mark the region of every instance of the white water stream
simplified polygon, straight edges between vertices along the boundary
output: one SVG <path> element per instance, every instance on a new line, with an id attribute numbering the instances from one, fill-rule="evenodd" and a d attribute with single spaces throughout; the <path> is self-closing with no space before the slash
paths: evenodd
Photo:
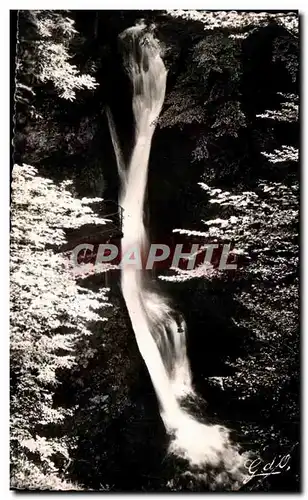
<path id="1" fill-rule="evenodd" d="M 216 425 L 207 425 L 198 421 L 185 410 L 181 404 L 186 395 L 194 396 L 189 363 L 186 351 L 186 324 L 172 309 L 167 299 L 154 289 L 146 270 L 140 270 L 133 262 L 122 263 L 121 282 L 122 291 L 140 352 L 145 362 L 160 404 L 160 412 L 167 431 L 171 437 L 169 451 L 187 460 L 193 468 L 204 470 L 208 467 L 219 469 L 214 481 L 218 483 L 225 482 L 232 476 L 235 483 L 241 482 L 243 458 L 229 440 L 229 432 L 226 428 Z M 133 99 L 132 103 L 135 122 L 135 142 L 129 164 L 125 170 L 113 121 L 110 112 L 108 113 L 109 125 L 118 165 L 121 182 L 121 191 L 119 202 L 123 209 L 123 225 L 122 254 L 147 251 L 148 245 L 147 231 L 144 225 L 144 205 L 148 171 L 148 164 L 152 139 L 165 96 L 167 72 L 161 57 L 158 43 L 142 23 L 126 30 L 120 35 L 126 67 L 133 86 Z"/>

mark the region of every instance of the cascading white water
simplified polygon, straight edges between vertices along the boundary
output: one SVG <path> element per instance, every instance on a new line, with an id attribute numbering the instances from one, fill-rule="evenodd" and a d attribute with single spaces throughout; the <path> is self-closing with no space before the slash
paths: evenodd
<path id="1" fill-rule="evenodd" d="M 194 395 L 189 364 L 186 351 L 186 327 L 183 319 L 175 320 L 179 315 L 174 312 L 163 295 L 154 290 L 146 271 L 138 269 L 133 262 L 122 263 L 121 287 L 136 338 L 139 350 L 146 364 L 160 404 L 160 412 L 167 431 L 171 435 L 170 452 L 187 459 L 191 466 L 219 468 L 221 472 L 216 477 L 216 482 L 222 482 L 233 475 L 233 481 L 238 483 L 242 477 L 241 469 L 243 458 L 230 443 L 228 430 L 218 425 L 205 425 L 193 418 L 180 404 L 187 395 Z M 158 43 L 143 23 L 124 31 L 120 36 L 126 65 L 133 87 L 133 111 L 135 119 L 135 142 L 128 168 L 124 170 L 119 144 L 110 112 L 108 114 L 109 126 L 117 160 L 122 187 L 119 202 L 123 209 L 123 227 L 122 254 L 147 251 L 148 247 L 147 233 L 143 220 L 145 193 L 147 182 L 148 164 L 152 138 L 164 100 L 165 94 L 167 73 L 161 57 Z"/>

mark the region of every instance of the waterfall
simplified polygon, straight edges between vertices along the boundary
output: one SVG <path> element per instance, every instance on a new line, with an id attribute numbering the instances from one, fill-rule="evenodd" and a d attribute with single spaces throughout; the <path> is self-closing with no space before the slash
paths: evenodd
<path id="1" fill-rule="evenodd" d="M 140 269 L 129 260 L 121 263 L 121 287 L 139 350 L 147 367 L 159 402 L 161 416 L 170 438 L 170 452 L 187 460 L 190 465 L 204 471 L 207 466 L 221 470 L 216 476 L 215 482 L 224 481 L 233 474 L 234 480 L 239 481 L 243 458 L 229 440 L 229 430 L 217 425 L 207 425 L 198 421 L 183 408 L 183 398 L 189 396 L 194 397 L 190 368 L 186 350 L 186 327 L 184 319 L 172 309 L 168 299 L 154 288 L 146 270 Z M 117 160 L 121 183 L 119 202 L 123 209 L 123 225 L 122 254 L 145 252 L 149 245 L 147 231 L 144 225 L 144 206 L 148 172 L 148 164 L 152 139 L 165 96 L 167 72 L 162 59 L 158 42 L 144 24 L 141 23 L 124 31 L 120 37 L 126 68 L 132 84 L 133 95 L 132 104 L 135 121 L 135 141 L 129 164 L 125 170 L 119 153 L 120 148 L 111 114 L 108 112 L 109 126 Z"/>

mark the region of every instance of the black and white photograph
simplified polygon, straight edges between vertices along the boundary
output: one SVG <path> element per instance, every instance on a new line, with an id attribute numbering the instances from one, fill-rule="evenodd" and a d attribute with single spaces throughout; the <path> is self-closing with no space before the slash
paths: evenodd
<path id="1" fill-rule="evenodd" d="M 298 10 L 231 10 L 201 10 L 183 9 L 121 10 L 79 10 L 10 10 L 11 165 L 10 174 L 10 330 L 9 334 L 10 380 L 10 491 L 124 493 L 297 493 L 302 492 L 300 282 L 300 124 L 301 16 Z"/>

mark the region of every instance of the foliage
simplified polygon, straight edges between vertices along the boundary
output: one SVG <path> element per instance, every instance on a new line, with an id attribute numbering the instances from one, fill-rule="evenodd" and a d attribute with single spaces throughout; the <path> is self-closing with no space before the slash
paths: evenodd
<path id="1" fill-rule="evenodd" d="M 11 405 L 12 487 L 25 488 L 29 485 L 50 488 L 71 489 L 70 484 L 60 480 L 64 466 L 69 460 L 69 446 L 64 437 L 45 437 L 45 429 L 62 422 L 74 410 L 54 407 L 52 394 L 59 382 L 57 373 L 64 369 L 71 369 L 77 363 L 83 363 L 87 356 L 84 350 L 86 341 L 81 342 L 86 336 L 91 335 L 91 324 L 103 320 L 100 310 L 107 305 L 107 289 L 103 288 L 97 293 L 77 285 L 68 255 L 56 253 L 52 249 L 65 242 L 65 229 L 78 227 L 86 223 L 105 223 L 96 216 L 88 205 L 92 200 L 74 199 L 68 190 L 69 180 L 57 187 L 51 180 L 37 176 L 37 169 L 27 165 L 15 165 L 13 171 L 12 196 L 11 265 L 11 370 L 12 382 Z M 76 351 L 77 345 L 82 355 Z"/>
<path id="2" fill-rule="evenodd" d="M 76 90 L 85 89 L 93 90 L 98 85 L 95 81 L 94 77 L 88 74 L 81 74 L 77 67 L 69 61 L 74 57 L 69 53 L 71 43 L 78 33 L 74 27 L 74 21 L 69 17 L 65 15 L 65 11 L 60 12 L 44 10 L 38 11 L 29 11 L 25 14 L 28 22 L 31 26 L 32 32 L 28 33 L 28 38 L 20 37 L 19 44 L 20 44 L 18 56 L 18 72 L 23 73 L 23 70 L 31 74 L 31 81 L 36 85 L 50 81 L 53 85 L 57 94 L 61 97 L 73 101 L 76 97 Z"/>
<path id="3" fill-rule="evenodd" d="M 272 120 L 276 120 L 280 122 L 285 122 L 290 123 L 298 121 L 299 113 L 298 100 L 298 96 L 294 94 L 289 94 L 277 93 L 285 98 L 286 102 L 281 103 L 281 110 L 267 110 L 263 113 L 256 116 L 259 118 L 264 118 Z"/>
<path id="4" fill-rule="evenodd" d="M 245 50 L 249 54 L 249 43 L 276 24 L 287 30 L 273 32 L 271 44 L 270 64 L 284 74 L 283 86 L 279 80 L 267 96 L 265 91 L 258 106 L 244 100 L 247 89 L 228 78 L 227 89 L 221 92 L 222 106 L 229 102 L 228 89 L 238 92 L 238 117 L 233 115 L 227 106 L 225 117 L 232 125 L 240 123 L 239 138 L 234 137 L 233 143 L 219 142 L 208 125 L 214 108 L 196 105 L 196 117 L 203 117 L 194 128 L 194 134 L 197 138 L 196 146 L 192 153 L 193 160 L 204 163 L 204 172 L 199 184 L 204 193 L 203 203 L 199 203 L 201 222 L 192 229 L 175 229 L 174 233 L 200 244 L 211 243 L 230 243 L 230 259 L 238 263 L 236 271 L 224 271 L 206 264 L 191 270 L 174 269 L 172 274 L 159 276 L 162 280 L 173 283 L 193 296 L 190 303 L 194 314 L 214 296 L 213 303 L 214 314 L 219 314 L 222 325 L 226 315 L 233 329 L 246 334 L 242 341 L 242 350 L 239 354 L 226 353 L 224 370 L 230 370 L 232 375 L 208 377 L 208 383 L 218 395 L 222 391 L 224 401 L 236 401 L 236 411 L 243 414 L 250 406 L 255 409 L 268 427 L 267 438 L 262 441 L 265 448 L 274 439 L 284 442 L 288 451 L 294 443 L 294 429 L 299 426 L 298 390 L 299 368 L 299 228 L 298 114 L 298 19 L 295 14 L 239 13 L 218 13 L 196 15 L 204 23 L 206 40 L 210 29 L 214 40 L 215 32 L 225 31 L 223 36 L 242 44 L 237 56 L 243 65 L 231 63 L 238 73 L 238 81 L 246 79 L 244 61 Z M 172 105 L 165 112 L 170 127 L 187 118 Z M 233 135 L 215 108 L 214 114 L 218 125 L 218 135 Z M 231 167 L 223 147 L 237 151 Z M 215 89 L 216 83 L 206 68 L 206 82 Z M 241 142 L 247 142 L 244 161 L 240 162 Z M 241 432 L 250 434 L 248 423 L 242 422 Z M 190 121 L 185 127 L 194 122 L 194 107 L 190 106 Z M 172 98 L 176 104 L 176 89 Z M 183 104 L 185 90 L 181 90 Z M 190 96 L 198 93 L 196 87 Z M 222 67 L 228 68 L 225 60 Z M 250 175 L 243 178 L 245 171 Z M 224 60 L 221 56 L 215 62 Z M 217 303 L 222 304 L 220 312 Z M 256 167 L 252 166 L 256 157 Z"/>
<path id="5" fill-rule="evenodd" d="M 35 55 L 32 62 L 39 61 L 37 78 L 43 82 L 51 81 L 60 97 L 73 101 L 76 97 L 76 91 L 85 88 L 91 90 L 95 89 L 97 85 L 94 78 L 87 74 L 81 74 L 75 65 L 70 63 L 71 56 L 68 52 L 70 42 L 77 32 L 74 27 L 74 21 L 68 17 L 65 17 L 61 14 L 51 11 L 31 11 L 32 19 L 36 27 L 38 39 L 35 44 Z"/>
<path id="6" fill-rule="evenodd" d="M 273 418 L 274 414 L 288 422 L 298 422 L 298 392 L 292 390 L 298 381 L 299 355 L 299 233 L 299 183 L 297 166 L 298 158 L 298 148 L 280 143 L 273 151 L 258 151 L 267 161 L 267 168 L 254 181 L 254 189 L 249 191 L 235 185 L 229 190 L 208 186 L 206 173 L 199 185 L 205 192 L 205 200 L 202 212 L 205 218 L 201 220 L 204 230 L 177 229 L 173 231 L 201 243 L 231 243 L 230 255 L 238 259 L 238 269 L 228 276 L 228 271 L 216 269 L 207 264 L 190 271 L 174 269 L 175 274 L 160 277 L 166 281 L 182 283 L 194 279 L 204 279 L 206 283 L 221 290 L 221 297 L 225 293 L 231 294 L 233 302 L 232 320 L 235 326 L 248 332 L 254 344 L 250 343 L 245 355 L 227 359 L 226 364 L 234 370 L 234 376 L 212 377 L 211 384 L 220 384 L 220 387 L 238 400 L 264 400 L 259 410 L 263 417 Z M 297 95 L 278 93 L 285 99 L 280 110 L 270 110 L 256 116 L 267 123 L 282 124 L 290 127 L 298 121 L 298 99 Z"/>
<path id="7" fill-rule="evenodd" d="M 83 72 L 72 61 L 74 57 L 71 50 L 80 51 L 82 47 L 82 40 L 74 26 L 75 22 L 65 11 L 36 10 L 38 11 L 19 11 L 18 28 L 15 102 L 15 152 L 18 161 L 40 162 L 51 154 L 56 154 L 59 150 L 68 151 L 71 139 L 70 131 L 65 129 L 59 120 L 59 116 L 68 106 L 67 101 L 74 101 L 81 91 L 94 91 L 98 85 L 93 75 Z M 78 126 L 74 132 L 78 139 Z M 19 157 L 22 149 L 25 156 Z M 84 135 L 82 126 L 80 136 Z"/>
<path id="8" fill-rule="evenodd" d="M 284 13 L 237 11 L 219 11 L 187 10 L 173 10 L 167 12 L 172 16 L 200 22 L 204 25 L 204 30 L 213 30 L 217 28 L 221 29 L 228 30 L 229 36 L 232 36 L 234 31 L 243 31 L 245 34 L 256 27 L 265 26 L 274 21 L 283 26 L 291 33 L 297 35 L 299 27 L 298 15 L 294 12 Z"/>
<path id="9" fill-rule="evenodd" d="M 195 122 L 204 123 L 213 128 L 217 127 L 221 115 L 221 122 L 226 118 L 226 108 L 239 109 L 239 103 L 234 98 L 239 81 L 240 69 L 239 52 L 239 45 L 237 41 L 229 39 L 220 32 L 201 40 L 192 48 L 187 65 L 186 72 L 179 77 L 172 92 L 168 95 L 165 103 L 168 107 L 160 119 L 160 126 L 165 127 L 176 125 L 183 126 Z M 210 120 L 217 113 L 218 117 L 211 124 Z M 236 127 L 235 116 L 231 116 Z M 222 95 L 226 102 L 221 102 Z M 220 134 L 224 134 L 223 127 Z M 240 123 L 242 118 L 240 115 Z"/>
<path id="10" fill-rule="evenodd" d="M 192 157 L 194 161 L 210 160 L 220 166 L 220 150 L 233 148 L 238 151 L 237 162 L 247 162 L 247 151 L 245 147 L 248 135 L 255 134 L 260 125 L 255 122 L 256 115 L 250 115 L 246 102 L 253 98 L 247 85 L 246 78 L 245 54 L 250 44 L 258 37 L 261 45 L 266 36 L 272 37 L 271 52 L 272 65 L 279 65 L 296 87 L 298 80 L 298 15 L 292 12 L 286 13 L 223 11 L 212 12 L 175 10 L 168 12 L 172 19 L 184 19 L 191 22 L 200 23 L 204 26 L 204 32 L 195 36 L 189 47 L 184 69 L 177 75 L 172 89 L 166 98 L 166 107 L 160 119 L 161 127 L 177 127 L 189 129 L 196 139 L 195 147 L 192 151 Z M 278 118 L 279 112 L 282 120 L 292 121 L 291 116 L 296 120 L 298 108 L 295 95 L 290 94 L 281 105 L 281 111 L 268 111 L 256 117 Z M 230 163 L 234 160 L 227 156 L 226 161 Z"/>

